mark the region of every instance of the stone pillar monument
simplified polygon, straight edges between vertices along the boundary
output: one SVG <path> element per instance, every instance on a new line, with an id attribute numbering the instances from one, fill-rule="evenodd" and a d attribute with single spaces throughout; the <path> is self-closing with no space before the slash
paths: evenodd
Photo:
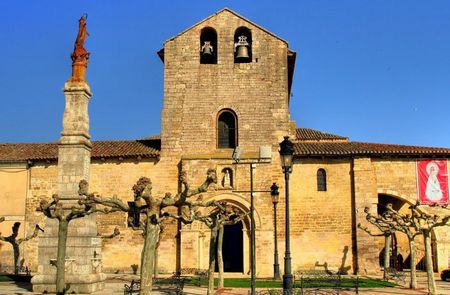
<path id="1" fill-rule="evenodd" d="M 57 193 L 63 206 L 67 210 L 78 205 L 78 184 L 81 179 L 89 180 L 89 175 L 91 148 L 89 129 L 88 102 L 92 94 L 89 86 L 85 79 L 85 76 L 89 54 L 83 46 L 85 40 L 88 35 L 86 28 L 86 18 L 84 15 L 79 22 L 79 30 L 75 45 L 74 51 L 71 56 L 73 62 L 72 67 L 72 77 L 65 83 L 64 90 L 66 103 L 63 118 L 63 128 L 58 145 L 58 166 Z M 102 272 L 101 249 L 101 238 L 97 236 L 96 215 L 89 216 L 72 220 L 69 224 L 66 252 L 65 271 L 65 280 L 66 286 L 71 285 L 66 293 L 91 293 L 103 289 L 106 276 Z M 57 253 L 58 235 L 58 219 L 46 219 L 45 235 L 39 239 L 38 260 L 38 274 L 32 280 L 34 292 L 56 292 L 56 269 L 55 265 Z"/>

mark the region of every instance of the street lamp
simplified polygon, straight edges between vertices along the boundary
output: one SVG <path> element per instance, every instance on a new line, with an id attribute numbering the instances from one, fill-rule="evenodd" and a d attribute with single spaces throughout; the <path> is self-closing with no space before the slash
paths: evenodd
<path id="1" fill-rule="evenodd" d="M 283 141 L 280 144 L 280 156 L 282 169 L 284 173 L 285 179 L 285 198 L 286 202 L 285 207 L 285 251 L 284 264 L 283 287 L 283 295 L 289 295 L 293 294 L 293 277 L 291 269 L 290 241 L 290 232 L 289 209 L 289 175 L 292 171 L 294 146 L 292 142 L 289 140 L 289 136 L 285 136 Z"/>
<path id="2" fill-rule="evenodd" d="M 251 228 L 250 237 L 250 255 L 251 277 L 251 290 L 250 295 L 256 295 L 256 287 L 255 278 L 256 273 L 255 240 L 255 231 L 254 208 L 254 198 L 253 175 L 253 171 L 256 166 L 254 163 L 249 163 L 250 175 L 250 230 Z M 233 152 L 232 157 L 236 164 L 238 164 L 240 160 L 241 154 L 241 150 L 238 145 Z"/>
<path id="3" fill-rule="evenodd" d="M 279 266 L 278 257 L 277 233 L 277 212 L 276 207 L 279 201 L 279 192 L 278 190 L 279 188 L 275 182 L 271 187 L 271 194 L 272 202 L 274 206 L 274 278 L 275 280 L 280 278 Z"/>

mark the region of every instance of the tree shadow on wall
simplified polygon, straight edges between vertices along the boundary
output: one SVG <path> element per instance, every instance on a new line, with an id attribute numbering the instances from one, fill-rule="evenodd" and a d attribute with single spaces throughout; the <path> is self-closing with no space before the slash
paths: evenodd
<path id="1" fill-rule="evenodd" d="M 347 275 L 349 270 L 351 269 L 351 266 L 345 266 L 346 260 L 347 260 L 347 256 L 349 249 L 349 247 L 348 246 L 344 246 L 343 252 L 343 256 L 341 260 L 341 264 L 339 268 L 338 273 L 342 275 Z"/>
<path id="2" fill-rule="evenodd" d="M 343 250 L 343 255 L 341 260 L 341 264 L 338 269 L 337 272 L 337 274 L 343 275 L 347 275 L 349 270 L 351 269 L 351 266 L 345 266 L 349 249 L 348 245 L 347 247 L 346 245 Z M 322 263 L 324 264 L 320 264 L 318 263 L 320 262 L 316 261 L 315 265 L 316 269 L 318 267 L 323 267 L 325 272 L 330 275 L 334 273 L 332 271 L 328 269 L 328 263 L 326 262 Z"/>

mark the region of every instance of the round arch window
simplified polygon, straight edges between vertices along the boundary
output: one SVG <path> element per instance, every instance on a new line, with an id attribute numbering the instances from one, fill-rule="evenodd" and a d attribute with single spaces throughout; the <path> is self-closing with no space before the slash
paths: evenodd
<path id="1" fill-rule="evenodd" d="M 217 126 L 218 142 L 218 148 L 235 148 L 237 145 L 237 118 L 235 114 L 230 110 L 224 110 L 219 113 L 218 118 Z"/>

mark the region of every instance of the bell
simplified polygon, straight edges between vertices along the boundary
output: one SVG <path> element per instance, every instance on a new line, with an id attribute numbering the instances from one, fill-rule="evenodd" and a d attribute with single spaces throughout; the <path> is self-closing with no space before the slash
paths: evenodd
<path id="1" fill-rule="evenodd" d="M 210 45 L 210 41 L 205 41 L 203 46 L 201 47 L 202 55 L 205 56 L 212 56 L 213 54 L 213 48 L 211 44 Z"/>
<path id="2" fill-rule="evenodd" d="M 248 47 L 243 45 L 239 45 L 238 47 L 237 45 L 236 55 L 236 59 L 248 59 L 249 57 Z"/>
<path id="3" fill-rule="evenodd" d="M 246 61 L 250 58 L 249 53 L 249 48 L 250 44 L 247 41 L 247 37 L 243 35 L 242 35 L 238 37 L 238 41 L 239 42 L 235 43 L 235 49 L 236 55 L 235 57 L 237 61 Z"/>

